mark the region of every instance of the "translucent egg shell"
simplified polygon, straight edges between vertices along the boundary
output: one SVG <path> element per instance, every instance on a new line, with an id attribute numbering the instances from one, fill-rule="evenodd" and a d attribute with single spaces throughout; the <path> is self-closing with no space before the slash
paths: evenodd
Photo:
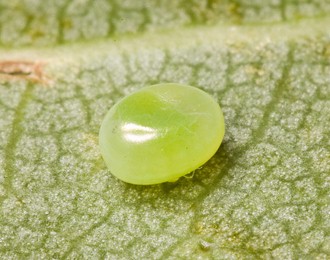
<path id="1" fill-rule="evenodd" d="M 167 83 L 146 87 L 122 99 L 109 110 L 102 123 L 99 134 L 99 142 L 102 155 L 111 173 L 122 181 L 134 184 L 147 185 L 165 182 L 172 182 L 198 168 L 210 159 L 218 149 L 222 141 L 225 131 L 224 118 L 219 105 L 209 94 L 197 88 L 174 83 Z"/>

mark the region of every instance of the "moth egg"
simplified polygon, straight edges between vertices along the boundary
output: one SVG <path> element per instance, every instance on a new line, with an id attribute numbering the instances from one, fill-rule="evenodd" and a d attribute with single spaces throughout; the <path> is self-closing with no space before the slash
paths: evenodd
<path id="1" fill-rule="evenodd" d="M 99 135 L 99 143 L 102 156 L 111 173 L 122 181 L 133 184 L 148 185 L 174 181 L 198 168 L 210 159 L 217 151 L 223 139 L 225 129 L 224 118 L 219 104 L 207 93 L 197 88 L 174 83 L 165 83 L 146 87 L 123 98 L 108 111 L 101 125 Z"/>

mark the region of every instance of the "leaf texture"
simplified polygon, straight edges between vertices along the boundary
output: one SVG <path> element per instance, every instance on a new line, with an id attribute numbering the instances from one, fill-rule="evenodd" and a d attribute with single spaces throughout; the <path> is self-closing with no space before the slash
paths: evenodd
<path id="1" fill-rule="evenodd" d="M 1 24 L 1 37 L 3 45 L 33 45 L 25 48 L 1 48 L 0 56 L 0 259 L 328 259 L 330 255 L 330 76 L 330 34 L 327 26 L 330 21 L 325 15 L 329 6 L 327 1 L 302 2 L 290 1 L 255 2 L 247 1 L 225 2 L 210 1 L 180 2 L 181 9 L 177 8 L 179 1 L 161 2 L 153 10 L 156 0 L 146 7 L 138 1 L 56 1 L 14 1 L 1 3 L 1 20 L 12 11 L 18 18 Z M 110 107 L 122 97 L 145 86 L 161 82 L 177 82 L 192 85 L 204 90 L 218 99 L 225 115 L 226 131 L 224 141 L 216 155 L 190 178 L 183 177 L 178 182 L 147 186 L 139 186 L 122 183 L 110 174 L 101 158 L 98 146 L 98 132 L 101 121 Z M 128 30 L 115 26 L 122 10 L 135 24 Z M 71 17 L 69 10 L 77 13 L 77 22 L 72 24 L 71 31 L 63 26 L 63 21 Z M 235 25 L 233 10 L 225 12 L 232 5 L 239 6 L 241 25 Z M 36 38 L 26 36 L 38 26 L 44 26 L 46 32 Z M 94 16 L 103 19 L 96 11 L 108 13 L 103 26 Z M 164 14 L 156 16 L 164 22 L 148 18 L 154 10 Z M 42 22 L 36 12 L 57 24 L 52 32 L 53 22 Z M 201 17 L 192 17 L 194 8 L 200 9 Z M 19 13 L 30 14 L 30 23 L 24 20 Z M 109 14 L 115 7 L 117 18 Z M 75 43 L 50 47 L 68 41 Z M 299 13 L 304 13 L 305 17 L 297 21 Z M 17 26 L 21 23 L 25 26 L 20 32 Z M 211 9 L 212 15 L 205 14 L 207 8 Z M 46 12 L 58 12 L 54 17 Z M 135 34 L 121 34 L 129 31 Z M 86 27 L 76 25 L 86 23 Z"/>

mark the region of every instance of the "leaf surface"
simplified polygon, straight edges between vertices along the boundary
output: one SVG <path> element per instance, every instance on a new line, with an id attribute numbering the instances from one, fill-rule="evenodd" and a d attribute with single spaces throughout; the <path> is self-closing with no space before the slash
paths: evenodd
<path id="1" fill-rule="evenodd" d="M 330 58 L 329 5 L 327 1 L 262 1 L 223 1 L 192 1 L 190 5 L 185 1 L 152 1 L 147 5 L 140 1 L 55 1 L 1 1 L 0 95 L 0 259 L 179 259 L 327 259 L 330 255 L 330 175 Z M 145 86 L 160 82 L 178 82 L 199 87 L 217 98 L 224 112 L 226 124 L 225 139 L 216 155 L 190 178 L 181 178 L 178 182 L 147 186 L 138 186 L 122 183 L 110 174 L 101 158 L 98 146 L 98 130 L 103 117 L 112 105 L 126 95 Z"/>

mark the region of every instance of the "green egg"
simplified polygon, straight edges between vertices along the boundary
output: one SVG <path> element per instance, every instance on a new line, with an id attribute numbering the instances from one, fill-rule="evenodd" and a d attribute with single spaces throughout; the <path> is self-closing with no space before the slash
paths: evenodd
<path id="1" fill-rule="evenodd" d="M 201 166 L 213 156 L 221 144 L 224 134 L 225 128 L 223 115 L 219 105 L 209 94 L 197 88 L 174 83 L 167 83 L 146 87 L 122 99 L 109 110 L 102 123 L 99 134 L 99 142 L 102 155 L 111 173 L 122 181 L 134 184 L 147 185 L 165 182 L 173 182 Z"/>

